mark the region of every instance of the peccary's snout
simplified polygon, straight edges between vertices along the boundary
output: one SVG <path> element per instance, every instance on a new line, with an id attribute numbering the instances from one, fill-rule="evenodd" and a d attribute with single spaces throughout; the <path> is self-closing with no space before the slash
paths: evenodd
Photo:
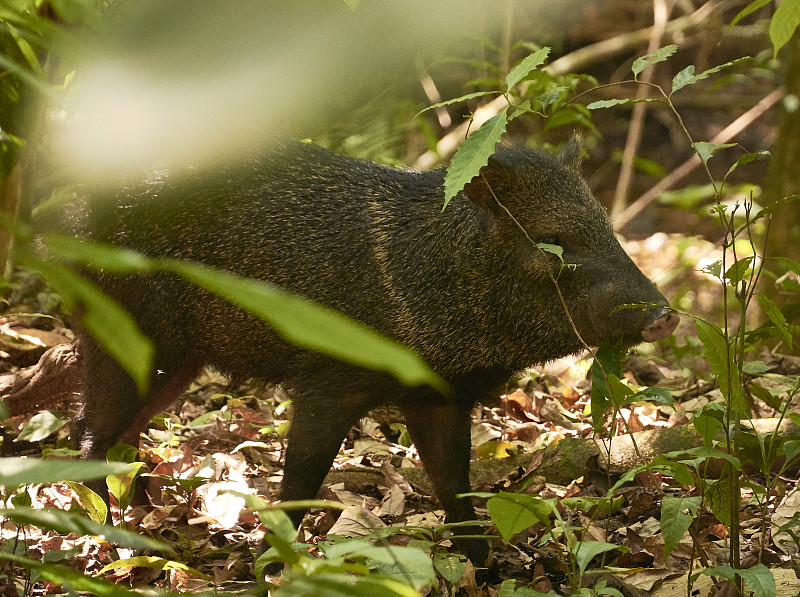
<path id="1" fill-rule="evenodd" d="M 646 342 L 654 342 L 668 337 L 674 332 L 681 318 L 675 313 L 665 308 L 659 308 L 654 314 L 655 319 L 642 331 L 642 339 Z"/>

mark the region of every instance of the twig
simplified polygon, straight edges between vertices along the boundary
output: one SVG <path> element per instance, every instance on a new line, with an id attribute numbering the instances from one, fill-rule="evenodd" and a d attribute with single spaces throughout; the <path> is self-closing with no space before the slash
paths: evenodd
<path id="1" fill-rule="evenodd" d="M 695 154 L 662 179 L 649 190 L 637 199 L 614 220 L 615 227 L 620 230 L 648 205 L 655 200 L 658 196 L 687 175 L 694 169 L 702 164 L 700 157 Z M 722 144 L 729 141 L 762 115 L 776 103 L 784 94 L 784 89 L 775 89 L 757 104 L 734 121 L 711 140 L 712 144 Z"/>
<path id="2" fill-rule="evenodd" d="M 633 178 L 634 162 L 641 140 L 644 128 L 645 117 L 648 104 L 643 102 L 634 104 L 625 147 L 611 211 L 611 218 L 624 211 Z M 651 35 L 647 51 L 648 54 L 655 52 L 660 47 L 672 5 L 667 4 L 667 0 L 653 0 L 654 25 L 651 31 Z M 655 65 L 641 73 L 640 80 L 647 83 L 652 81 L 656 67 Z M 645 99 L 649 93 L 648 87 L 643 85 L 638 88 L 636 95 L 636 99 Z"/>

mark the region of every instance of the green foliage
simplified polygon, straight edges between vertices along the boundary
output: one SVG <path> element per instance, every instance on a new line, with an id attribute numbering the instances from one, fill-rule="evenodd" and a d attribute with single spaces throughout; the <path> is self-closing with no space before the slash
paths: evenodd
<path id="1" fill-rule="evenodd" d="M 769 33 L 770 39 L 773 45 L 774 55 L 776 57 L 780 50 L 791 38 L 800 23 L 800 0 L 783 0 L 778 6 L 770 22 Z"/>
<path id="2" fill-rule="evenodd" d="M 444 183 L 445 193 L 445 201 L 443 209 L 455 195 L 463 189 L 466 184 L 479 175 L 481 168 L 488 164 L 489 157 L 493 154 L 496 145 L 505 131 L 508 121 L 505 109 L 488 120 L 462 143 L 453 157 L 450 165 L 447 170 Z"/>
<path id="3" fill-rule="evenodd" d="M 120 463 L 111 463 L 92 461 L 55 460 L 42 460 L 27 458 L 0 458 L 0 486 L 10 488 L 29 484 L 52 483 L 63 481 L 82 481 L 101 478 L 111 474 L 124 473 L 129 469 L 128 465 Z"/>
<path id="4" fill-rule="evenodd" d="M 618 381 L 622 374 L 622 364 L 625 354 L 620 344 L 614 345 L 604 341 L 597 349 L 592 366 L 592 376 L 591 403 L 592 425 L 596 433 L 601 433 L 606 415 L 616 402 L 621 402 L 624 396 L 613 394 L 614 388 L 610 387 L 612 377 Z M 620 392 L 618 384 L 615 388 Z"/>
<path id="5" fill-rule="evenodd" d="M 444 393 L 448 392 L 447 384 L 427 367 L 415 352 L 384 337 L 368 327 L 337 312 L 265 282 L 243 278 L 221 270 L 188 262 L 165 259 L 149 259 L 135 252 L 59 235 L 46 235 L 45 242 L 60 259 L 110 274 L 129 275 L 134 273 L 164 271 L 171 272 L 221 296 L 265 321 L 290 342 L 302 347 L 322 352 L 354 364 L 389 372 L 408 385 L 428 384 Z M 80 321 L 128 372 L 142 392 L 147 389 L 151 373 L 153 350 L 151 343 L 139 330 L 130 314 L 91 283 L 66 266 L 21 253 L 25 266 L 41 273 L 61 295 L 67 310 L 78 310 Z"/>
<path id="6" fill-rule="evenodd" d="M 693 578 L 697 578 L 700 574 L 715 577 L 723 577 L 733 582 L 736 576 L 740 576 L 757 597 L 775 597 L 776 593 L 775 579 L 769 569 L 763 564 L 760 563 L 746 569 L 734 569 L 730 566 L 719 566 L 706 569 L 693 575 Z"/>
<path id="7" fill-rule="evenodd" d="M 120 528 L 96 522 L 80 514 L 53 508 L 38 509 L 26 508 L 1 508 L 0 517 L 13 521 L 18 525 L 33 525 L 65 534 L 72 533 L 83 535 L 101 537 L 110 542 L 133 549 L 157 551 L 171 551 L 170 547 L 160 542 Z"/>
<path id="8" fill-rule="evenodd" d="M 35 415 L 25 424 L 16 441 L 21 441 L 38 442 L 43 440 L 59 430 L 67 424 L 67 420 L 48 411 L 44 411 Z"/>
<path id="9" fill-rule="evenodd" d="M 501 492 L 488 499 L 487 506 L 492 520 L 503 538 L 507 543 L 514 536 L 538 522 L 550 526 L 549 518 L 553 511 L 554 505 L 553 500 L 544 500 L 535 496 Z"/>
<path id="10" fill-rule="evenodd" d="M 19 527 L 34 526 L 65 534 L 74 533 L 80 535 L 101 537 L 105 540 L 130 549 L 168 552 L 172 549 L 161 542 L 124 529 L 102 524 L 96 516 L 86 517 L 84 513 L 51 508 L 31 509 L 29 500 L 26 492 L 20 492 L 5 502 L 14 507 L 0 508 L 0 519 L 13 522 Z M 19 486 L 64 481 L 72 482 L 100 478 L 110 474 L 118 474 L 128 470 L 127 464 L 86 461 L 42 460 L 18 458 L 1 458 L 0 463 L 0 486 L 5 488 L 7 499 Z M 120 588 L 114 583 L 89 576 L 53 562 L 46 554 L 41 561 L 0 550 L 0 560 L 21 566 L 42 578 L 63 586 L 70 592 L 80 591 L 112 597 L 135 595 L 133 591 Z M 93 493 L 84 487 L 85 492 Z"/>
<path id="11" fill-rule="evenodd" d="M 67 310 L 78 312 L 81 325 L 91 333 L 111 356 L 121 364 L 136 383 L 141 394 L 147 391 L 151 373 L 154 350 L 151 342 L 139 329 L 133 317 L 118 303 L 101 291 L 98 287 L 67 267 L 57 263 L 30 257 L 21 261 L 26 267 L 41 274 L 52 288 L 61 296 L 64 305 Z"/>
<path id="12" fill-rule="evenodd" d="M 710 367 L 712 373 L 717 380 L 726 402 L 730 404 L 733 410 L 742 417 L 748 409 L 743 393 L 738 369 L 734 361 L 735 350 L 730 345 L 721 329 L 711 323 L 698 319 L 695 323 L 698 337 L 703 344 L 704 355 Z"/>
<path id="13" fill-rule="evenodd" d="M 506 77 L 506 85 L 509 90 L 525 78 L 530 75 L 532 71 L 542 65 L 548 57 L 550 50 L 548 47 L 543 47 L 528 56 L 512 69 Z"/>
<path id="14" fill-rule="evenodd" d="M 338 543 L 320 545 L 324 558 L 313 557 L 309 552 L 310 545 L 294 542 L 296 530 L 284 510 L 271 507 L 267 510 L 258 510 L 262 523 L 272 532 L 264 537 L 271 547 L 256 560 L 255 569 L 258 578 L 263 579 L 266 566 L 274 562 L 282 562 L 288 566 L 284 571 L 285 582 L 273 595 L 305 595 L 314 594 L 337 595 L 376 595 L 417 596 L 421 587 L 434 585 L 436 581 L 433 562 L 421 549 L 375 544 L 366 539 L 352 539 Z M 454 571 L 451 563 L 440 560 L 438 567 L 448 572 Z M 259 505 L 259 501 L 251 496 L 244 496 L 251 505 Z M 290 503 L 282 506 L 294 507 Z"/>
<path id="15" fill-rule="evenodd" d="M 677 46 L 673 44 L 658 49 L 642 57 L 636 59 L 633 63 L 631 69 L 635 78 L 646 68 L 652 65 L 666 60 L 678 50 Z"/>
<path id="16" fill-rule="evenodd" d="M 62 585 L 69 593 L 74 594 L 81 592 L 102 597 L 136 597 L 142 594 L 132 589 L 126 589 L 113 582 L 81 573 L 65 566 L 44 562 L 30 558 L 0 552 L 0 561 L 6 561 L 36 572 L 42 579 L 47 580 L 57 585 Z"/>

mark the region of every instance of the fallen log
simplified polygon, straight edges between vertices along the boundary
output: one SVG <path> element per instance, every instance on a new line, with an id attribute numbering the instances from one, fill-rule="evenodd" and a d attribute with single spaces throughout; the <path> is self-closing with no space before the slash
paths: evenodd
<path id="1" fill-rule="evenodd" d="M 0 399 L 8 409 L 10 416 L 33 414 L 41 410 L 48 409 L 63 403 L 76 402 L 82 391 L 83 383 L 79 365 L 77 347 L 73 344 L 61 344 L 51 348 L 44 353 L 37 364 L 11 374 L 0 376 Z"/>

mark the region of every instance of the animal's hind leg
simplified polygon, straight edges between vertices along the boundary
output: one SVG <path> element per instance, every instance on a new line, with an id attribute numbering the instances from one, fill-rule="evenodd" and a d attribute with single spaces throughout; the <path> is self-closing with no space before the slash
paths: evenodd
<path id="1" fill-rule="evenodd" d="M 139 434 L 152 417 L 170 404 L 201 370 L 200 362 L 190 358 L 171 359 L 172 363 L 158 362 L 159 369 L 151 376 L 149 393 L 139 396 L 135 383 L 116 361 L 92 340 L 85 338 L 81 346 L 81 355 L 85 368 L 85 377 L 82 407 L 73 425 L 73 436 L 82 453 L 82 458 L 105 459 L 107 450 L 120 441 L 137 445 Z"/>

